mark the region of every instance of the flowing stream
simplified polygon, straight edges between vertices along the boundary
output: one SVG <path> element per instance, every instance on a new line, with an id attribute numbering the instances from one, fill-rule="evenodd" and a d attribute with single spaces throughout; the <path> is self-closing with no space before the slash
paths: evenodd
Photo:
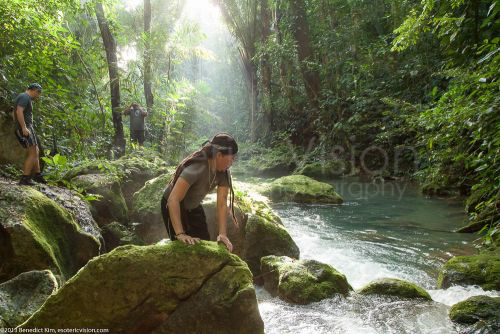
<path id="1" fill-rule="evenodd" d="M 331 265 L 344 274 L 355 290 L 375 279 L 384 277 L 399 278 L 418 284 L 427 290 L 433 298 L 434 302 L 410 301 L 391 297 L 363 296 L 353 293 L 347 298 L 337 297 L 306 305 L 293 305 L 272 297 L 263 288 L 257 287 L 260 312 L 265 323 L 266 333 L 382 333 L 434 333 L 439 334 L 456 333 L 460 330 L 448 319 L 448 311 L 450 306 L 471 296 L 482 294 L 493 296 L 500 295 L 499 291 L 487 292 L 476 286 L 454 287 L 444 290 L 436 289 L 439 268 L 452 256 L 474 254 L 472 243 L 479 236 L 472 234 L 461 234 L 451 232 L 462 225 L 466 217 L 461 203 L 451 200 L 427 198 L 408 184 L 392 182 L 377 184 L 352 181 L 332 181 L 333 185 L 346 202 L 341 205 L 309 205 L 293 203 L 272 204 L 273 209 L 277 212 L 300 249 L 302 259 L 314 259 Z"/>

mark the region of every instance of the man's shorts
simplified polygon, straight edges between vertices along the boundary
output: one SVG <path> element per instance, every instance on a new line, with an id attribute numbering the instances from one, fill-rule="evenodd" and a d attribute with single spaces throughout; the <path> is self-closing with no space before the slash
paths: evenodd
<path id="1" fill-rule="evenodd" d="M 17 126 L 16 125 L 15 134 L 20 144 L 25 148 L 27 148 L 31 146 L 38 146 L 38 144 L 36 134 L 32 125 L 27 125 L 27 129 L 28 129 L 30 133 L 27 137 L 23 136 L 21 128 Z"/>

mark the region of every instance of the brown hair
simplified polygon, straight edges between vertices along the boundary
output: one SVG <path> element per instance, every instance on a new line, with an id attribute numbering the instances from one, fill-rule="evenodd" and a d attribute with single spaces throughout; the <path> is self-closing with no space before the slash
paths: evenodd
<path id="1" fill-rule="evenodd" d="M 234 155 L 238 153 L 238 146 L 234 138 L 227 133 L 218 133 L 210 140 L 205 141 L 202 145 L 202 148 L 194 152 L 184 159 L 181 162 L 176 169 L 174 176 L 170 181 L 168 185 L 172 189 L 184 169 L 188 166 L 196 162 L 205 161 L 215 157 L 218 152 L 221 152 L 224 156 L 229 154 Z M 232 179 L 229 170 L 224 171 L 228 179 L 230 191 L 230 200 L 231 212 L 233 219 L 237 221 L 234 211 L 234 192 L 232 184 Z"/>

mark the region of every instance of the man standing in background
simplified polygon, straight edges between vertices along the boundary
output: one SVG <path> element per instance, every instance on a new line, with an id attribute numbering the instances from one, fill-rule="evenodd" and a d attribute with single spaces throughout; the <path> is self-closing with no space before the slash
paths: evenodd
<path id="1" fill-rule="evenodd" d="M 142 108 L 138 103 L 132 103 L 123 113 L 130 116 L 130 136 L 131 142 L 137 143 L 141 146 L 143 146 L 144 140 L 144 119 L 147 115 L 147 111 Z"/>
<path id="2" fill-rule="evenodd" d="M 39 146 L 38 139 L 34 130 L 33 123 L 33 112 L 32 101 L 38 99 L 41 94 L 42 88 L 40 84 L 36 83 L 31 83 L 25 92 L 18 95 L 14 102 L 15 106 L 14 113 L 14 117 L 16 126 L 15 133 L 21 145 L 26 148 L 28 153 L 23 166 L 23 174 L 19 182 L 22 185 L 34 185 L 31 174 L 34 172 L 33 181 L 46 184 L 46 182 L 40 172 L 39 155 Z"/>

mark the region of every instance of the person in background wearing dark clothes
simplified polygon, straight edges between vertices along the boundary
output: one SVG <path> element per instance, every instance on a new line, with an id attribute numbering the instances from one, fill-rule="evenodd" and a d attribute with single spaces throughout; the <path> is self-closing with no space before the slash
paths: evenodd
<path id="1" fill-rule="evenodd" d="M 147 115 L 147 111 L 142 108 L 138 103 L 132 103 L 124 112 L 125 115 L 129 115 L 130 119 L 130 136 L 131 142 L 137 143 L 141 146 L 143 146 L 144 140 L 144 119 Z"/>
<path id="2" fill-rule="evenodd" d="M 36 83 L 31 83 L 25 92 L 18 95 L 14 102 L 15 107 L 14 112 L 14 116 L 16 127 L 15 134 L 20 143 L 27 151 L 27 156 L 23 166 L 23 174 L 19 182 L 22 185 L 34 185 L 32 181 L 45 184 L 46 182 L 40 172 L 39 156 L 40 154 L 38 140 L 33 125 L 33 110 L 32 101 L 37 100 L 41 94 L 42 88 L 40 84 Z M 31 176 L 34 171 L 34 177 Z"/>

